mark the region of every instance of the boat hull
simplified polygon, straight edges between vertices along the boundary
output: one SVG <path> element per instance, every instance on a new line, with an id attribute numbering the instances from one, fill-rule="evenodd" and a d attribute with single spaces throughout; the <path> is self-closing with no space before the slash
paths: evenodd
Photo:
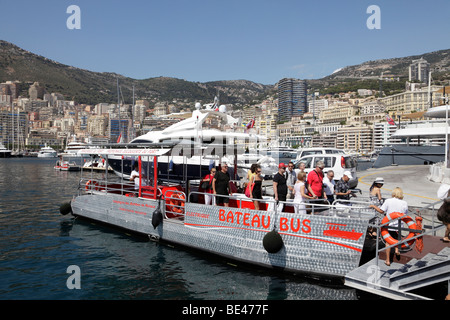
<path id="1" fill-rule="evenodd" d="M 146 235 L 150 237 L 212 253 L 234 260 L 270 268 L 280 269 L 289 272 L 336 277 L 342 277 L 350 271 L 358 267 L 364 245 L 365 236 L 370 216 L 354 217 L 330 215 L 297 215 L 289 212 L 276 214 L 272 211 L 260 211 L 241 208 L 229 208 L 192 203 L 186 203 L 184 209 L 185 215 L 174 218 L 164 218 L 162 223 L 155 228 L 152 224 L 152 218 L 158 207 L 158 202 L 152 199 L 134 198 L 114 194 L 101 195 L 89 194 L 75 197 L 72 203 L 73 215 L 83 217 Z M 270 253 L 266 251 L 263 241 L 266 235 L 273 230 L 275 226 L 282 240 L 282 247 L 277 253 Z M 326 234 L 330 224 L 340 224 L 340 229 L 355 233 L 353 237 Z M 161 199 L 161 209 L 164 215 L 165 203 Z"/>
<path id="2" fill-rule="evenodd" d="M 427 165 L 444 161 L 445 157 L 445 146 L 416 146 L 398 145 L 394 145 L 391 147 L 384 147 L 381 151 L 373 166 L 373 167 L 378 168 L 394 165 Z"/>

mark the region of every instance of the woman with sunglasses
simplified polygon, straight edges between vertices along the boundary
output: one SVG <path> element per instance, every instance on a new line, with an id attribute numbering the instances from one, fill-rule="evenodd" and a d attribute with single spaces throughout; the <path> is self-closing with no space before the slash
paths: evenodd
<path id="1" fill-rule="evenodd" d="M 376 206 L 379 207 L 383 204 L 383 199 L 381 193 L 381 189 L 384 183 L 384 179 L 380 177 L 377 177 L 370 188 L 370 195 L 369 193 L 371 203 Z"/>
<path id="2" fill-rule="evenodd" d="M 204 177 L 201 182 L 202 184 L 202 188 L 207 182 L 207 188 L 202 191 L 206 194 L 204 196 L 206 205 L 215 204 L 215 200 L 213 195 L 212 184 L 213 179 L 216 172 L 216 168 L 212 168 L 209 174 Z"/>
<path id="3" fill-rule="evenodd" d="M 262 196 L 262 182 L 263 178 L 261 175 L 262 171 L 261 167 L 257 164 L 255 171 L 255 172 L 251 177 L 249 182 L 250 186 L 253 182 L 254 183 L 252 191 L 252 196 L 255 210 L 260 210 L 259 201 L 255 199 L 263 199 Z"/>

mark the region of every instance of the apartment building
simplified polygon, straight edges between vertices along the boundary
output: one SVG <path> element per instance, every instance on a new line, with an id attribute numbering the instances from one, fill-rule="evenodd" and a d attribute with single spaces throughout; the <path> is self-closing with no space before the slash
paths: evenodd
<path id="1" fill-rule="evenodd" d="M 421 59 L 413 60 L 409 67 L 409 81 L 420 81 L 428 84 L 430 68 L 430 64 L 424 59 L 420 58 Z"/>
<path id="2" fill-rule="evenodd" d="M 326 109 L 321 111 L 320 115 L 320 119 L 324 124 L 335 123 L 344 123 L 353 116 L 357 115 L 359 111 L 359 106 L 353 105 L 346 103 L 337 103 L 330 106 Z"/>
<path id="3" fill-rule="evenodd" d="M 371 152 L 373 149 L 373 132 L 371 127 L 367 126 L 357 126 L 353 127 L 343 127 L 338 130 L 337 135 L 336 143 L 336 147 L 340 149 L 351 150 L 367 153 Z"/>
<path id="4" fill-rule="evenodd" d="M 380 99 L 380 102 L 385 105 L 385 111 L 391 113 L 395 112 L 397 114 L 406 114 L 415 112 L 426 111 L 430 106 L 430 95 L 427 88 L 422 88 L 415 90 L 411 91 L 407 91 L 397 94 L 385 97 Z M 442 92 L 439 92 L 440 87 L 433 86 L 429 89 L 431 89 L 431 93 L 433 106 L 437 106 L 442 97 Z"/>
<path id="5" fill-rule="evenodd" d="M 300 116 L 307 112 L 307 84 L 305 80 L 296 79 L 292 78 L 283 78 L 278 83 L 278 121 L 284 121 L 288 120 L 293 116 Z"/>
<path id="6" fill-rule="evenodd" d="M 373 151 L 377 152 L 381 150 L 383 147 L 392 143 L 390 139 L 391 137 L 396 131 L 398 127 L 395 125 L 391 125 L 387 122 L 376 122 L 378 123 L 374 123 L 373 132 Z"/>

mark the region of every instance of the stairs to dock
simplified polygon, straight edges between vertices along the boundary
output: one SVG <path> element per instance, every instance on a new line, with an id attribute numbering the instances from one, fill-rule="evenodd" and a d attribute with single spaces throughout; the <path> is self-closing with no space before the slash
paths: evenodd
<path id="1" fill-rule="evenodd" d="M 450 246 L 446 246 L 436 253 L 428 253 L 419 258 L 413 258 L 405 263 L 392 262 L 390 266 L 386 266 L 383 259 L 376 257 L 367 263 L 352 271 L 345 276 L 345 285 L 385 297 L 393 299 L 416 299 L 420 300 L 429 298 L 415 294 L 410 291 L 440 283 L 450 282 Z"/>

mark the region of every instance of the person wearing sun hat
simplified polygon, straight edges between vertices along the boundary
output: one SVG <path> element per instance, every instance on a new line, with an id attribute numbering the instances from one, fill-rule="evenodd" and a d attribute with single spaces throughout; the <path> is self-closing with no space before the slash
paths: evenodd
<path id="1" fill-rule="evenodd" d="M 369 195 L 371 203 L 379 207 L 381 206 L 384 200 L 383 199 L 381 193 L 381 189 L 384 183 L 384 179 L 381 177 L 377 177 L 374 181 L 370 188 L 370 192 Z"/>

